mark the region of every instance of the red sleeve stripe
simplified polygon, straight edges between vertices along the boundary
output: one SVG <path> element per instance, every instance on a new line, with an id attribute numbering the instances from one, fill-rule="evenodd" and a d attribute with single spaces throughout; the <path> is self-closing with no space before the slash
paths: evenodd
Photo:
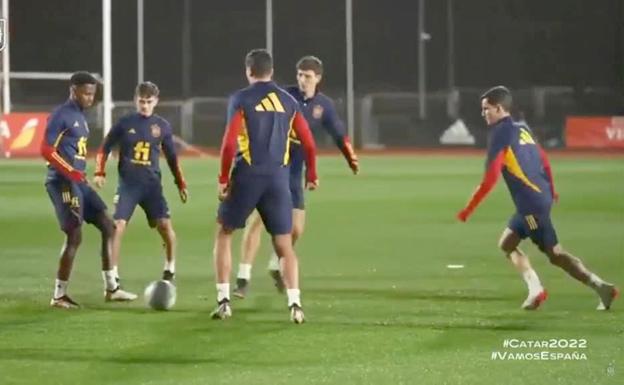
<path id="1" fill-rule="evenodd" d="M 307 122 L 300 112 L 296 112 L 295 114 L 293 127 L 301 141 L 305 155 L 306 169 L 306 180 L 309 182 L 313 182 L 317 180 L 316 167 L 316 148 L 315 143 Z"/>
<path id="2" fill-rule="evenodd" d="M 68 170 L 66 171 L 72 171 L 73 169 L 73 167 L 66 162 L 57 152 L 52 152 L 51 155 L 52 158 L 57 161 L 58 164 L 62 167 L 66 169 Z"/>
<path id="3" fill-rule="evenodd" d="M 237 138 L 244 124 L 243 119 L 244 119 L 242 111 L 238 110 L 232 117 L 226 129 L 222 140 L 220 166 L 219 183 L 228 183 L 233 159 L 236 153 L 237 145 Z"/>
<path id="4" fill-rule="evenodd" d="M 468 203 L 466 207 L 469 212 L 472 212 L 481 202 L 487 195 L 495 185 L 502 169 L 505 155 L 505 150 L 501 150 L 493 161 L 491 162 L 489 167 L 484 176 L 482 181 Z"/>

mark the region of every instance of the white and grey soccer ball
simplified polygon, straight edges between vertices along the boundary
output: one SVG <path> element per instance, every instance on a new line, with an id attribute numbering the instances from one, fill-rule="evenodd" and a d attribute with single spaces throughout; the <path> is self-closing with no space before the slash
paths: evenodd
<path id="1" fill-rule="evenodd" d="M 176 303 L 176 287 L 171 282 L 164 280 L 152 281 L 146 288 L 144 292 L 144 298 L 147 305 L 151 308 L 157 310 L 168 310 Z"/>

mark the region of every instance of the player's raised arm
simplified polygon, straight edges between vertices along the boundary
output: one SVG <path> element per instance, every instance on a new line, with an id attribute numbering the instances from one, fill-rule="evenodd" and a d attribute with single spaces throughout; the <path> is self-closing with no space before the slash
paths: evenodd
<path id="1" fill-rule="evenodd" d="M 458 219 L 463 222 L 467 220 L 481 202 L 494 187 L 501 173 L 504 163 L 505 152 L 509 145 L 507 132 L 503 130 L 495 132 L 490 146 L 488 150 L 488 155 L 486 163 L 486 169 L 483 178 L 481 182 L 465 207 L 457 215 Z"/>
<path id="2" fill-rule="evenodd" d="M 549 180 L 551 194 L 553 199 L 555 202 L 558 200 L 559 196 L 555 188 L 552 170 L 550 162 L 546 153 L 544 149 L 538 144 L 537 145 L 542 161 L 544 170 L 546 173 Z"/>
<path id="3" fill-rule="evenodd" d="M 174 145 L 172 131 L 170 127 L 166 127 L 168 128 L 163 136 L 162 145 L 162 150 L 167 161 L 167 163 L 174 177 L 175 183 L 179 190 L 186 189 L 186 184 L 179 161 Z"/>
<path id="4" fill-rule="evenodd" d="M 76 182 L 81 182 L 85 181 L 85 176 L 84 172 L 75 169 L 64 159 L 62 157 L 57 150 L 57 147 L 62 137 L 67 129 L 63 119 L 60 114 L 56 113 L 49 118 L 44 135 L 40 150 L 41 154 L 50 164 L 53 167 L 70 180 Z"/>
<path id="5" fill-rule="evenodd" d="M 333 139 L 336 145 L 341 151 L 353 173 L 356 174 L 359 172 L 359 167 L 357 155 L 355 153 L 348 137 L 343 123 L 340 119 L 335 109 L 334 105 L 331 103 L 326 106 L 323 116 L 322 125 L 328 133 Z"/>
<path id="6" fill-rule="evenodd" d="M 109 155 L 112 149 L 118 142 L 121 135 L 122 129 L 119 122 L 114 125 L 106 136 L 103 142 L 96 155 L 96 164 L 94 176 L 98 177 L 106 177 L 106 162 Z"/>
<path id="7" fill-rule="evenodd" d="M 307 122 L 303 115 L 298 111 L 296 111 L 293 122 L 293 128 L 297 136 L 301 141 L 305 153 L 306 171 L 306 182 L 312 184 L 311 188 L 315 188 L 318 183 L 318 179 L 316 171 L 316 148 L 315 143 Z"/>

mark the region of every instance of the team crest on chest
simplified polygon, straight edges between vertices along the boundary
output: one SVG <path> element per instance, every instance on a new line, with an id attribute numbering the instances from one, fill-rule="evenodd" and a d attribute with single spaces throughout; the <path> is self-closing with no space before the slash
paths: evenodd
<path id="1" fill-rule="evenodd" d="M 151 135 L 155 138 L 157 138 L 161 136 L 161 128 L 156 124 L 154 124 L 150 126 L 151 130 Z"/>
<path id="2" fill-rule="evenodd" d="M 317 104 L 313 106 L 312 113 L 313 118 L 317 119 L 321 119 L 324 110 L 322 106 Z"/>

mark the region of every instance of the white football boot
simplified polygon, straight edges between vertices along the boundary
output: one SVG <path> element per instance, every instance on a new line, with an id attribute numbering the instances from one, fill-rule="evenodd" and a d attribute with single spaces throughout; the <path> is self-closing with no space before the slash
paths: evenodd
<path id="1" fill-rule="evenodd" d="M 303 310 L 298 304 L 293 304 L 289 307 L 290 311 L 290 320 L 296 324 L 301 324 L 305 322 L 305 318 Z"/>
<path id="2" fill-rule="evenodd" d="M 530 293 L 522 305 L 521 308 L 525 310 L 535 310 L 547 299 L 548 295 L 547 290 L 543 289 L 535 294 Z"/>
<path id="3" fill-rule="evenodd" d="M 599 286 L 596 290 L 600 298 L 600 301 L 597 310 L 609 310 L 613 301 L 619 296 L 619 290 L 612 284 L 604 284 Z"/>
<path id="4" fill-rule="evenodd" d="M 223 299 L 222 301 L 218 302 L 218 304 L 216 308 L 211 314 L 211 318 L 214 320 L 224 320 L 231 317 L 232 315 L 232 311 L 230 305 L 230 303 L 228 299 Z"/>
<path id="5" fill-rule="evenodd" d="M 64 295 L 58 298 L 52 298 L 50 304 L 51 307 L 54 307 L 64 309 L 75 309 L 80 308 L 80 305 L 73 300 L 67 295 Z"/>
<path id="6" fill-rule="evenodd" d="M 111 291 L 107 290 L 104 293 L 106 303 L 107 302 L 115 302 L 134 301 L 139 297 L 135 294 L 127 291 L 125 291 L 118 286 L 117 288 Z"/>

